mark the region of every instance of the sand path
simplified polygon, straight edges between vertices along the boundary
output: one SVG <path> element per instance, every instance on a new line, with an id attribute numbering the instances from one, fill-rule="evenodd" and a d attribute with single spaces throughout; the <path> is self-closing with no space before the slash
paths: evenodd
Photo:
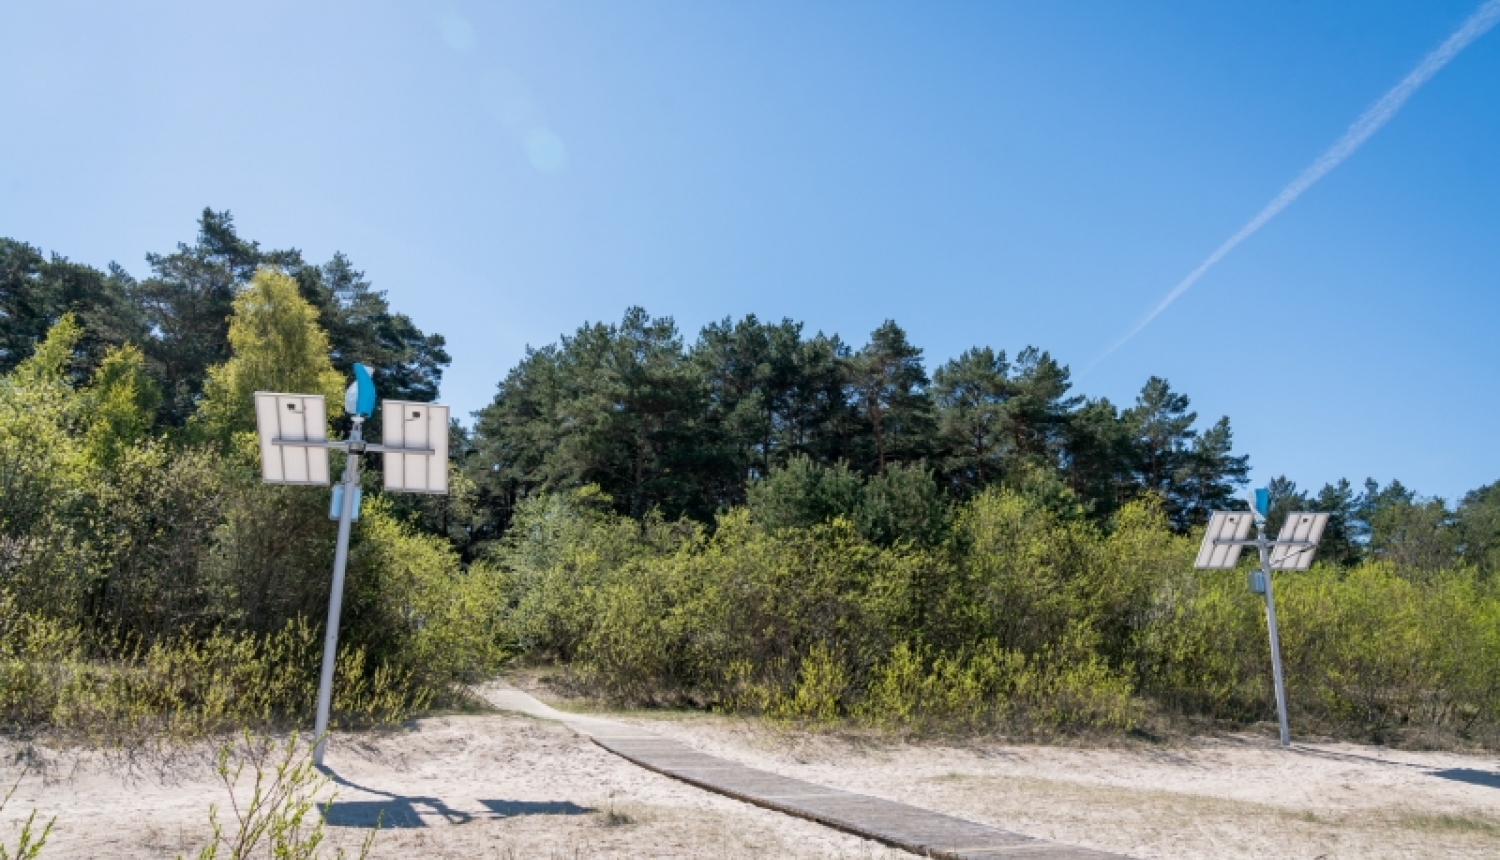
<path id="1" fill-rule="evenodd" d="M 610 714 L 607 721 L 679 741 L 699 751 L 790 777 L 903 802 L 1037 837 L 1145 858 L 1500 858 L 1500 761 L 1493 756 L 1397 751 L 1355 744 L 1302 744 L 1286 752 L 1259 736 L 1200 739 L 1159 746 L 1070 747 L 978 742 L 944 745 L 779 730 L 758 721 L 701 714 Z M 378 812 L 391 827 L 376 838 L 374 858 L 472 858 L 889 858 L 913 856 L 802 820 L 715 795 L 632 765 L 593 744 L 579 732 L 600 719 L 547 710 L 441 716 L 416 721 L 398 730 L 337 736 L 327 758 L 339 782 L 330 831 L 338 844 L 353 844 Z M 16 826 L 33 807 L 58 826 L 41 858 L 169 858 L 194 851 L 206 835 L 207 806 L 227 800 L 206 748 L 129 764 L 101 753 L 24 747 L 0 741 L 0 777 L 8 786 L 27 759 L 34 764 L 0 818 L 0 841 L 13 845 Z M 486 689 L 497 705 L 509 706 L 501 688 Z"/>

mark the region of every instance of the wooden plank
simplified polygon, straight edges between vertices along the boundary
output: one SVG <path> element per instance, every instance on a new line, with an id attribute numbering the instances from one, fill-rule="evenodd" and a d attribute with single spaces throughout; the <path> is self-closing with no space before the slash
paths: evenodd
<path id="1" fill-rule="evenodd" d="M 951 860 L 1000 860 L 1006 858 L 1045 860 L 1129 860 L 1120 855 L 1048 842 L 897 802 L 821 786 L 801 780 L 751 768 L 701 753 L 677 742 L 634 735 L 613 737 L 606 733 L 593 733 L 590 738 L 599 746 L 645 768 L 727 796 L 809 820 L 923 856 Z"/>

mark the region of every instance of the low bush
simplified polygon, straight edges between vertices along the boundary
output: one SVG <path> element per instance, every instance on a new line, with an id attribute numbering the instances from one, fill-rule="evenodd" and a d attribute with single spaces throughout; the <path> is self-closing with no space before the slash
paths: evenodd
<path id="1" fill-rule="evenodd" d="M 220 746 L 215 769 L 229 796 L 229 828 L 227 833 L 217 804 L 208 811 L 212 837 L 196 856 L 196 860 L 244 860 L 262 856 L 285 860 L 320 860 L 329 856 L 325 850 L 325 820 L 337 794 L 319 803 L 316 796 L 330 784 L 329 778 L 319 773 L 312 761 L 312 744 L 304 741 L 295 733 L 281 741 L 244 732 L 238 740 Z M 380 826 L 378 820 L 361 844 L 356 857 L 366 859 Z M 331 857 L 341 860 L 348 855 L 341 847 Z"/>
<path id="2" fill-rule="evenodd" d="M 294 726 L 311 715 L 320 663 L 335 530 L 326 517 L 327 494 L 311 488 L 266 486 L 261 482 L 254 434 L 245 430 L 247 390 L 240 379 L 235 403 L 210 415 L 225 426 L 187 440 L 149 437 L 150 394 L 139 354 L 129 347 L 111 351 L 86 385 L 68 375 L 69 355 L 81 332 L 69 316 L 59 322 L 34 354 L 0 382 L 0 724 L 10 731 L 52 731 L 97 743 L 205 735 L 239 726 Z M 462 687 L 498 665 L 498 573 L 484 565 L 465 567 L 444 538 L 420 532 L 372 487 L 352 544 L 333 709 L 341 725 L 397 721 L 435 700 L 462 696 Z"/>
<path id="3" fill-rule="evenodd" d="M 1122 507 L 1105 530 L 1023 491 L 987 489 L 950 513 L 941 541 L 889 542 L 840 515 L 823 522 L 798 522 L 765 498 L 721 515 L 713 530 L 649 517 L 643 524 L 614 514 L 595 489 L 535 498 L 518 506 L 514 528 L 493 557 L 504 599 L 499 629 L 512 651 L 562 661 L 586 691 L 623 703 L 704 707 L 821 724 L 848 721 L 899 731 L 1117 732 L 1137 727 L 1151 714 L 1203 717 L 1237 726 L 1274 718 L 1263 604 L 1246 586 L 1246 571 L 1194 571 L 1195 540 L 1175 533 L 1160 508 L 1148 499 Z M 1440 733 L 1494 741 L 1500 720 L 1500 596 L 1481 574 L 1468 568 L 1408 577 L 1383 562 L 1349 569 L 1327 566 L 1275 576 L 1292 713 L 1298 729 L 1393 741 Z M 805 472 L 788 486 L 818 489 L 825 477 Z M 775 499 L 798 496 L 784 486 Z"/>
<path id="4" fill-rule="evenodd" d="M 323 637 L 300 618 L 269 634 L 213 632 L 205 637 L 184 635 L 144 645 L 87 648 L 81 632 L 53 620 L 15 612 L 13 601 L 0 597 L 0 720 L 10 732 L 47 731 L 77 740 L 110 746 L 134 746 L 144 742 L 186 740 L 245 726 L 278 727 L 304 721 L 315 699 Z M 434 691 L 412 681 L 409 671 L 385 662 L 370 668 L 364 647 L 353 645 L 340 649 L 334 705 L 335 721 L 342 726 L 381 724 L 398 720 L 429 703 Z"/>

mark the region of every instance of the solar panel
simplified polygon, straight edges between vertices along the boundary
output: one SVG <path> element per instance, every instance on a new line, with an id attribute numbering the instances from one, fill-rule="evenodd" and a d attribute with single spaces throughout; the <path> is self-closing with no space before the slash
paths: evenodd
<path id="1" fill-rule="evenodd" d="M 1329 519 L 1328 513 L 1295 512 L 1289 515 L 1271 551 L 1271 566 L 1272 570 L 1305 571 L 1310 567 L 1318 543 Z M 1301 544 L 1285 545 L 1285 541 L 1297 542 Z"/>
<path id="2" fill-rule="evenodd" d="M 387 448 L 405 448 L 418 449 L 424 453 L 384 452 L 384 486 L 387 491 L 446 494 L 448 490 L 448 471 L 449 411 L 447 406 L 435 404 L 386 400 L 382 404 L 383 437 L 382 445 Z"/>
<path id="3" fill-rule="evenodd" d="M 255 392 L 254 399 L 264 481 L 268 483 L 325 486 L 330 483 L 328 449 L 323 447 L 301 446 L 294 444 L 299 441 L 323 443 L 327 441 L 327 421 L 323 395 L 308 395 Z"/>
<path id="4" fill-rule="evenodd" d="M 1248 512 L 1235 512 L 1217 511 L 1212 514 L 1194 566 L 1200 569 L 1231 569 L 1237 566 L 1243 546 L 1235 544 L 1220 544 L 1215 541 L 1242 541 L 1246 539 L 1253 524 L 1252 514 Z"/>

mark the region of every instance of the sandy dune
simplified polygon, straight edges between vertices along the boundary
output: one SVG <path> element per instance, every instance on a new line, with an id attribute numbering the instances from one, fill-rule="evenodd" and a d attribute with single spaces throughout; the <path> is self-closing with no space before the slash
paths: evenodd
<path id="1" fill-rule="evenodd" d="M 1219 738 L 1155 747 L 1084 748 L 1005 744 L 925 745 L 780 731 L 754 721 L 709 716 L 628 714 L 607 716 L 749 765 L 846 789 L 897 799 L 1038 837 L 1151 858 L 1299 858 L 1500 857 L 1500 760 L 1447 753 L 1409 753 L 1349 744 L 1300 745 L 1287 753 L 1258 738 Z M 389 827 L 376 838 L 374 857 L 472 858 L 739 857 L 853 858 L 910 856 L 827 828 L 703 792 L 634 766 L 600 749 L 565 725 L 519 713 L 431 717 L 397 731 L 337 737 L 328 754 L 339 792 L 329 820 L 336 843 L 353 844 L 379 813 Z M 36 764 L 0 818 L 0 833 L 7 844 L 30 808 L 58 820 L 43 858 L 170 857 L 195 850 L 206 834 L 206 807 L 228 799 L 212 772 L 207 749 L 132 765 L 95 753 L 38 749 L 29 753 Z M 12 744 L 3 750 L 7 785 L 15 777 L 23 749 Z"/>

